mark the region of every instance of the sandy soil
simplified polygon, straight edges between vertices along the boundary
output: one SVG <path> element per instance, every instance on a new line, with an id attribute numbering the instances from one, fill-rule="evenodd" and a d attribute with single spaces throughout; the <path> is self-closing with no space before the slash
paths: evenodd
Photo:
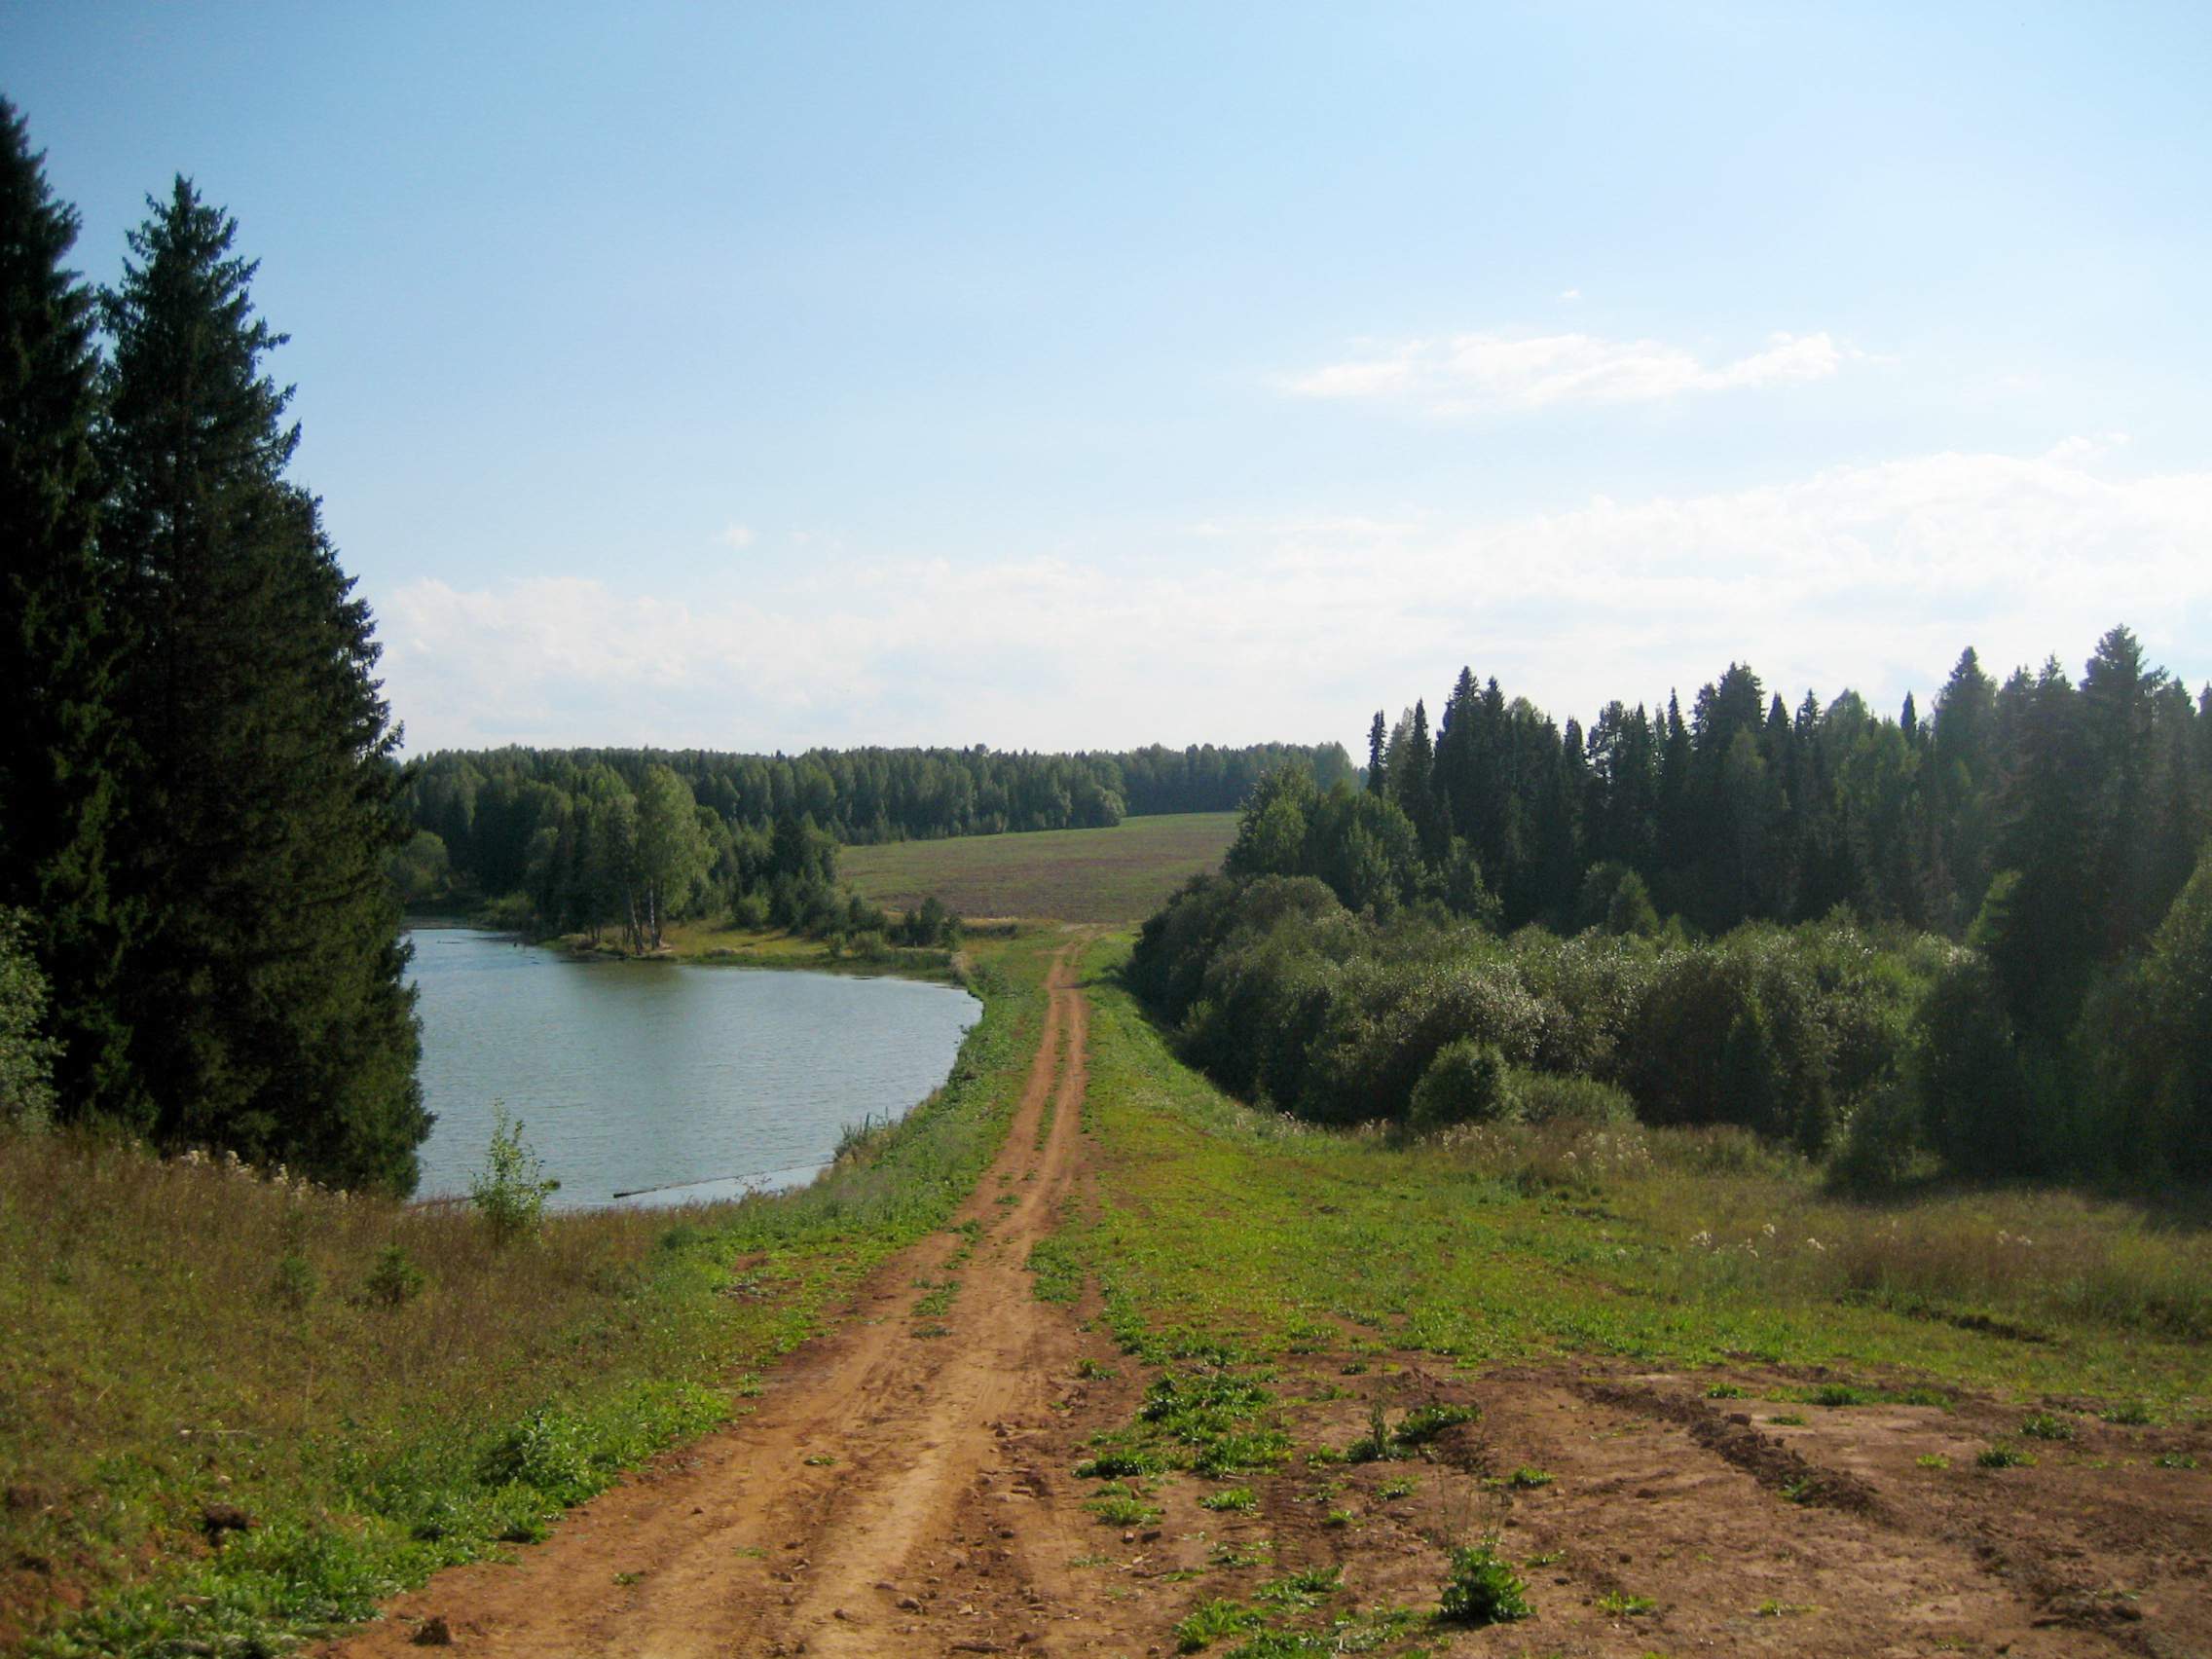
<path id="1" fill-rule="evenodd" d="M 1512 1626 L 1420 1634 L 1430 1650 L 1468 1654 L 1650 1655 L 2212 1655 L 2212 1437 L 2199 1429 L 2115 1426 L 2080 1414 L 2072 1442 L 2035 1443 L 2036 1466 L 1978 1471 L 1974 1454 L 2018 1427 L 2020 1409 L 1967 1397 L 1944 1406 L 1823 1408 L 1707 1397 L 1713 1382 L 1591 1363 L 1459 1375 L 1420 1355 L 1302 1354 L 1275 1381 L 1300 1450 L 1351 1445 L 1378 1399 L 1391 1418 L 1422 1402 L 1469 1403 L 1482 1415 L 1442 1434 L 1418 1459 L 1351 1465 L 1299 1461 L 1251 1485 L 1260 1504 L 1251 1516 L 1200 1510 L 1207 1484 L 1184 1476 L 1161 1483 L 1160 1523 L 1131 1530 L 1097 1523 L 1072 1471 L 1092 1433 L 1129 1424 L 1146 1376 L 1077 1310 L 1034 1300 L 1027 1252 L 1081 1192 L 1086 1006 L 1065 956 L 1055 965 L 1042 1044 L 1003 1153 L 963 1213 L 985 1229 L 964 1263 L 956 1235 L 931 1238 L 879 1272 L 850 1319 L 781 1366 L 754 1414 L 604 1494 L 516 1560 L 446 1572 L 329 1655 L 398 1656 L 441 1618 L 456 1649 L 490 1655 L 688 1655 L 1166 1654 L 1191 1608 L 1308 1566 L 1341 1567 L 1346 1589 L 1295 1623 L 1311 1630 L 1375 1607 L 1434 1608 L 1447 1543 L 1491 1531 L 1526 1572 L 1536 1617 Z M 1820 1378 L 1745 1366 L 1736 1378 L 1751 1394 Z M 917 1315 L 915 1304 L 949 1273 L 962 1282 L 946 1312 Z M 2205 1468 L 2159 1468 L 2160 1455 L 2194 1456 Z M 1510 1482 L 1522 1467 L 1552 1477 L 1539 1487 Z M 1111 1375 L 1077 1381 L 1081 1360 Z"/>

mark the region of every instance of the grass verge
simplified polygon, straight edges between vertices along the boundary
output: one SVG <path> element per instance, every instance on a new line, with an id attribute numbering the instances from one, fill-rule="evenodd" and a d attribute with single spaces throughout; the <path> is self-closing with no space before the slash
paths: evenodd
<path id="1" fill-rule="evenodd" d="M 1149 1363 L 1254 1361 L 1309 1350 L 1421 1350 L 1468 1363 L 1580 1352 L 1672 1365 L 1813 1364 L 1981 1386 L 2019 1397 L 2084 1394 L 2188 1416 L 2207 1409 L 2203 1337 L 2212 1326 L 2212 1235 L 2159 1224 L 2136 1206 L 2049 1190 L 1965 1191 L 1867 1206 L 1827 1196 L 1813 1168 L 1727 1135 L 1638 1130 L 1472 1131 L 1422 1144 L 1314 1128 L 1236 1104 L 1181 1063 L 1116 977 L 1126 944 L 1102 940 L 1086 962 L 1093 1010 L 1086 1126 L 1094 1134 L 1098 1213 L 1068 1239 L 1101 1288 L 1114 1334 Z"/>

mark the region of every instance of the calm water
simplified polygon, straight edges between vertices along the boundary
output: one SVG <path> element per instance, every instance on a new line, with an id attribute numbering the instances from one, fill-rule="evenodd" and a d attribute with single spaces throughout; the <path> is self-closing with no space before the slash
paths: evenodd
<path id="1" fill-rule="evenodd" d="M 562 1185 L 552 1201 L 567 1206 L 607 1204 L 617 1192 L 660 1188 L 626 1202 L 690 1202 L 802 1182 L 829 1160 L 844 1124 L 902 1115 L 941 1084 L 981 1005 L 962 990 L 905 980 L 681 964 L 586 962 L 470 929 L 414 929 L 424 1100 L 438 1120 L 422 1153 L 422 1197 L 462 1194 L 483 1158 L 497 1102 L 522 1118 L 528 1142 Z"/>

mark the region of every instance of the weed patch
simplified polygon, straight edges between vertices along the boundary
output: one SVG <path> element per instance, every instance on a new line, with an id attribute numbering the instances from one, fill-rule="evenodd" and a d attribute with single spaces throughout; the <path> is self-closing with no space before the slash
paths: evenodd
<path id="1" fill-rule="evenodd" d="M 1054 1304 L 1072 1304 L 1081 1296 L 1083 1282 L 1083 1271 L 1080 1258 L 1072 1246 L 1057 1234 L 1038 1240 L 1031 1248 L 1026 1265 L 1032 1275 L 1033 1294 L 1038 1301 Z"/>
<path id="2" fill-rule="evenodd" d="M 1533 1614 L 1522 1579 L 1488 1543 L 1455 1549 L 1450 1556 L 1448 1575 L 1439 1599 L 1438 1615 L 1447 1621 L 1478 1627 L 1526 1619 Z"/>
<path id="3" fill-rule="evenodd" d="M 1101 1524 L 1128 1527 L 1148 1526 L 1161 1518 L 1161 1511 L 1125 1493 L 1101 1494 L 1086 1501 L 1085 1508 L 1095 1516 Z"/>
<path id="4" fill-rule="evenodd" d="M 1214 1600 L 1202 1604 L 1174 1626 L 1178 1652 L 1191 1653 L 1202 1650 L 1214 1642 L 1252 1630 L 1265 1622 L 1263 1614 L 1232 1601 Z"/>

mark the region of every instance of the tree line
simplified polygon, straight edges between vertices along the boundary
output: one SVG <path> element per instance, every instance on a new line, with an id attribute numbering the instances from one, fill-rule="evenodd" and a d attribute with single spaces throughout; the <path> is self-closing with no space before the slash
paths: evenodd
<path id="1" fill-rule="evenodd" d="M 1319 1118 L 1410 1116 L 1428 1068 L 1446 1065 L 1424 1098 L 1477 1100 L 1476 1114 L 1506 1110 L 1520 1079 L 1568 1076 L 1614 1088 L 1655 1122 L 1735 1122 L 1891 1170 L 1925 1151 L 1974 1172 L 2206 1171 L 2212 1160 L 2212 868 L 2203 859 L 2212 821 L 2212 705 L 2146 662 L 2124 627 L 2105 634 L 2078 685 L 2053 662 L 1996 685 L 1966 651 L 1924 722 L 1910 701 L 1890 720 L 1848 693 L 1824 710 L 1809 694 L 1793 718 L 1740 665 L 1699 692 L 1690 719 L 1610 704 L 1586 734 L 1462 674 L 1433 737 L 1420 704 L 1391 727 L 1376 717 L 1363 787 L 1326 789 L 1287 768 L 1256 790 L 1223 867 L 1147 925 L 1135 971 L 1201 1062 L 1232 1086 Z"/>
<path id="2" fill-rule="evenodd" d="M 1924 718 L 1909 694 L 1899 717 L 1879 715 L 1849 690 L 1825 707 L 1808 691 L 1792 712 L 1743 664 L 1699 689 L 1686 719 L 1674 694 L 1658 709 L 1608 702 L 1585 731 L 1461 671 L 1432 734 L 1423 703 L 1387 727 L 1380 712 L 1371 725 L 1367 787 L 1407 815 L 1425 862 L 1442 868 L 1462 840 L 1510 928 L 1533 921 L 1571 929 L 1625 872 L 1634 872 L 1659 909 L 1712 934 L 1748 920 L 1807 921 L 1846 904 L 1860 915 L 1957 935 L 1980 912 L 1998 871 L 2044 872 L 2094 900 L 2093 932 L 2114 950 L 2141 938 L 2178 892 L 2212 819 L 2212 686 L 2197 693 L 2147 662 L 2135 635 L 2120 626 L 2104 635 L 2077 685 L 2054 659 L 1995 682 L 1967 648 Z M 1593 866 L 1606 866 L 1601 890 L 1588 887 Z"/>
<path id="3" fill-rule="evenodd" d="M 835 845 L 1028 830 L 1111 827 L 1126 815 L 1236 809 L 1266 774 L 1293 763 L 1331 783 L 1355 777 L 1342 745 L 1261 744 L 1240 748 L 1144 749 L 1117 754 L 1051 755 L 971 749 L 814 750 L 794 756 L 690 751 L 505 749 L 433 754 L 411 769 L 403 802 L 418 838 L 394 860 L 394 875 L 404 896 L 419 903 L 455 890 L 485 897 L 524 894 L 540 917 L 578 927 L 611 912 L 586 843 L 617 832 L 590 828 L 591 803 L 638 793 L 655 771 L 672 775 L 698 816 L 706 842 L 699 903 L 719 911 L 757 912 L 781 925 L 794 925 L 834 903 Z"/>
<path id="4" fill-rule="evenodd" d="M 67 267 L 79 219 L 51 190 L 21 116 L 0 99 L 0 909 L 12 910 L 44 992 L 55 1112 L 173 1143 L 226 1147 L 348 1186 L 409 1187 L 427 1122 L 416 1085 L 417 1033 L 386 858 L 405 837 L 397 730 L 379 692 L 374 626 L 325 532 L 318 499 L 288 475 L 300 434 L 267 360 L 284 339 L 255 313 L 234 221 L 180 176 L 131 234 L 115 284 L 94 290 Z"/>

